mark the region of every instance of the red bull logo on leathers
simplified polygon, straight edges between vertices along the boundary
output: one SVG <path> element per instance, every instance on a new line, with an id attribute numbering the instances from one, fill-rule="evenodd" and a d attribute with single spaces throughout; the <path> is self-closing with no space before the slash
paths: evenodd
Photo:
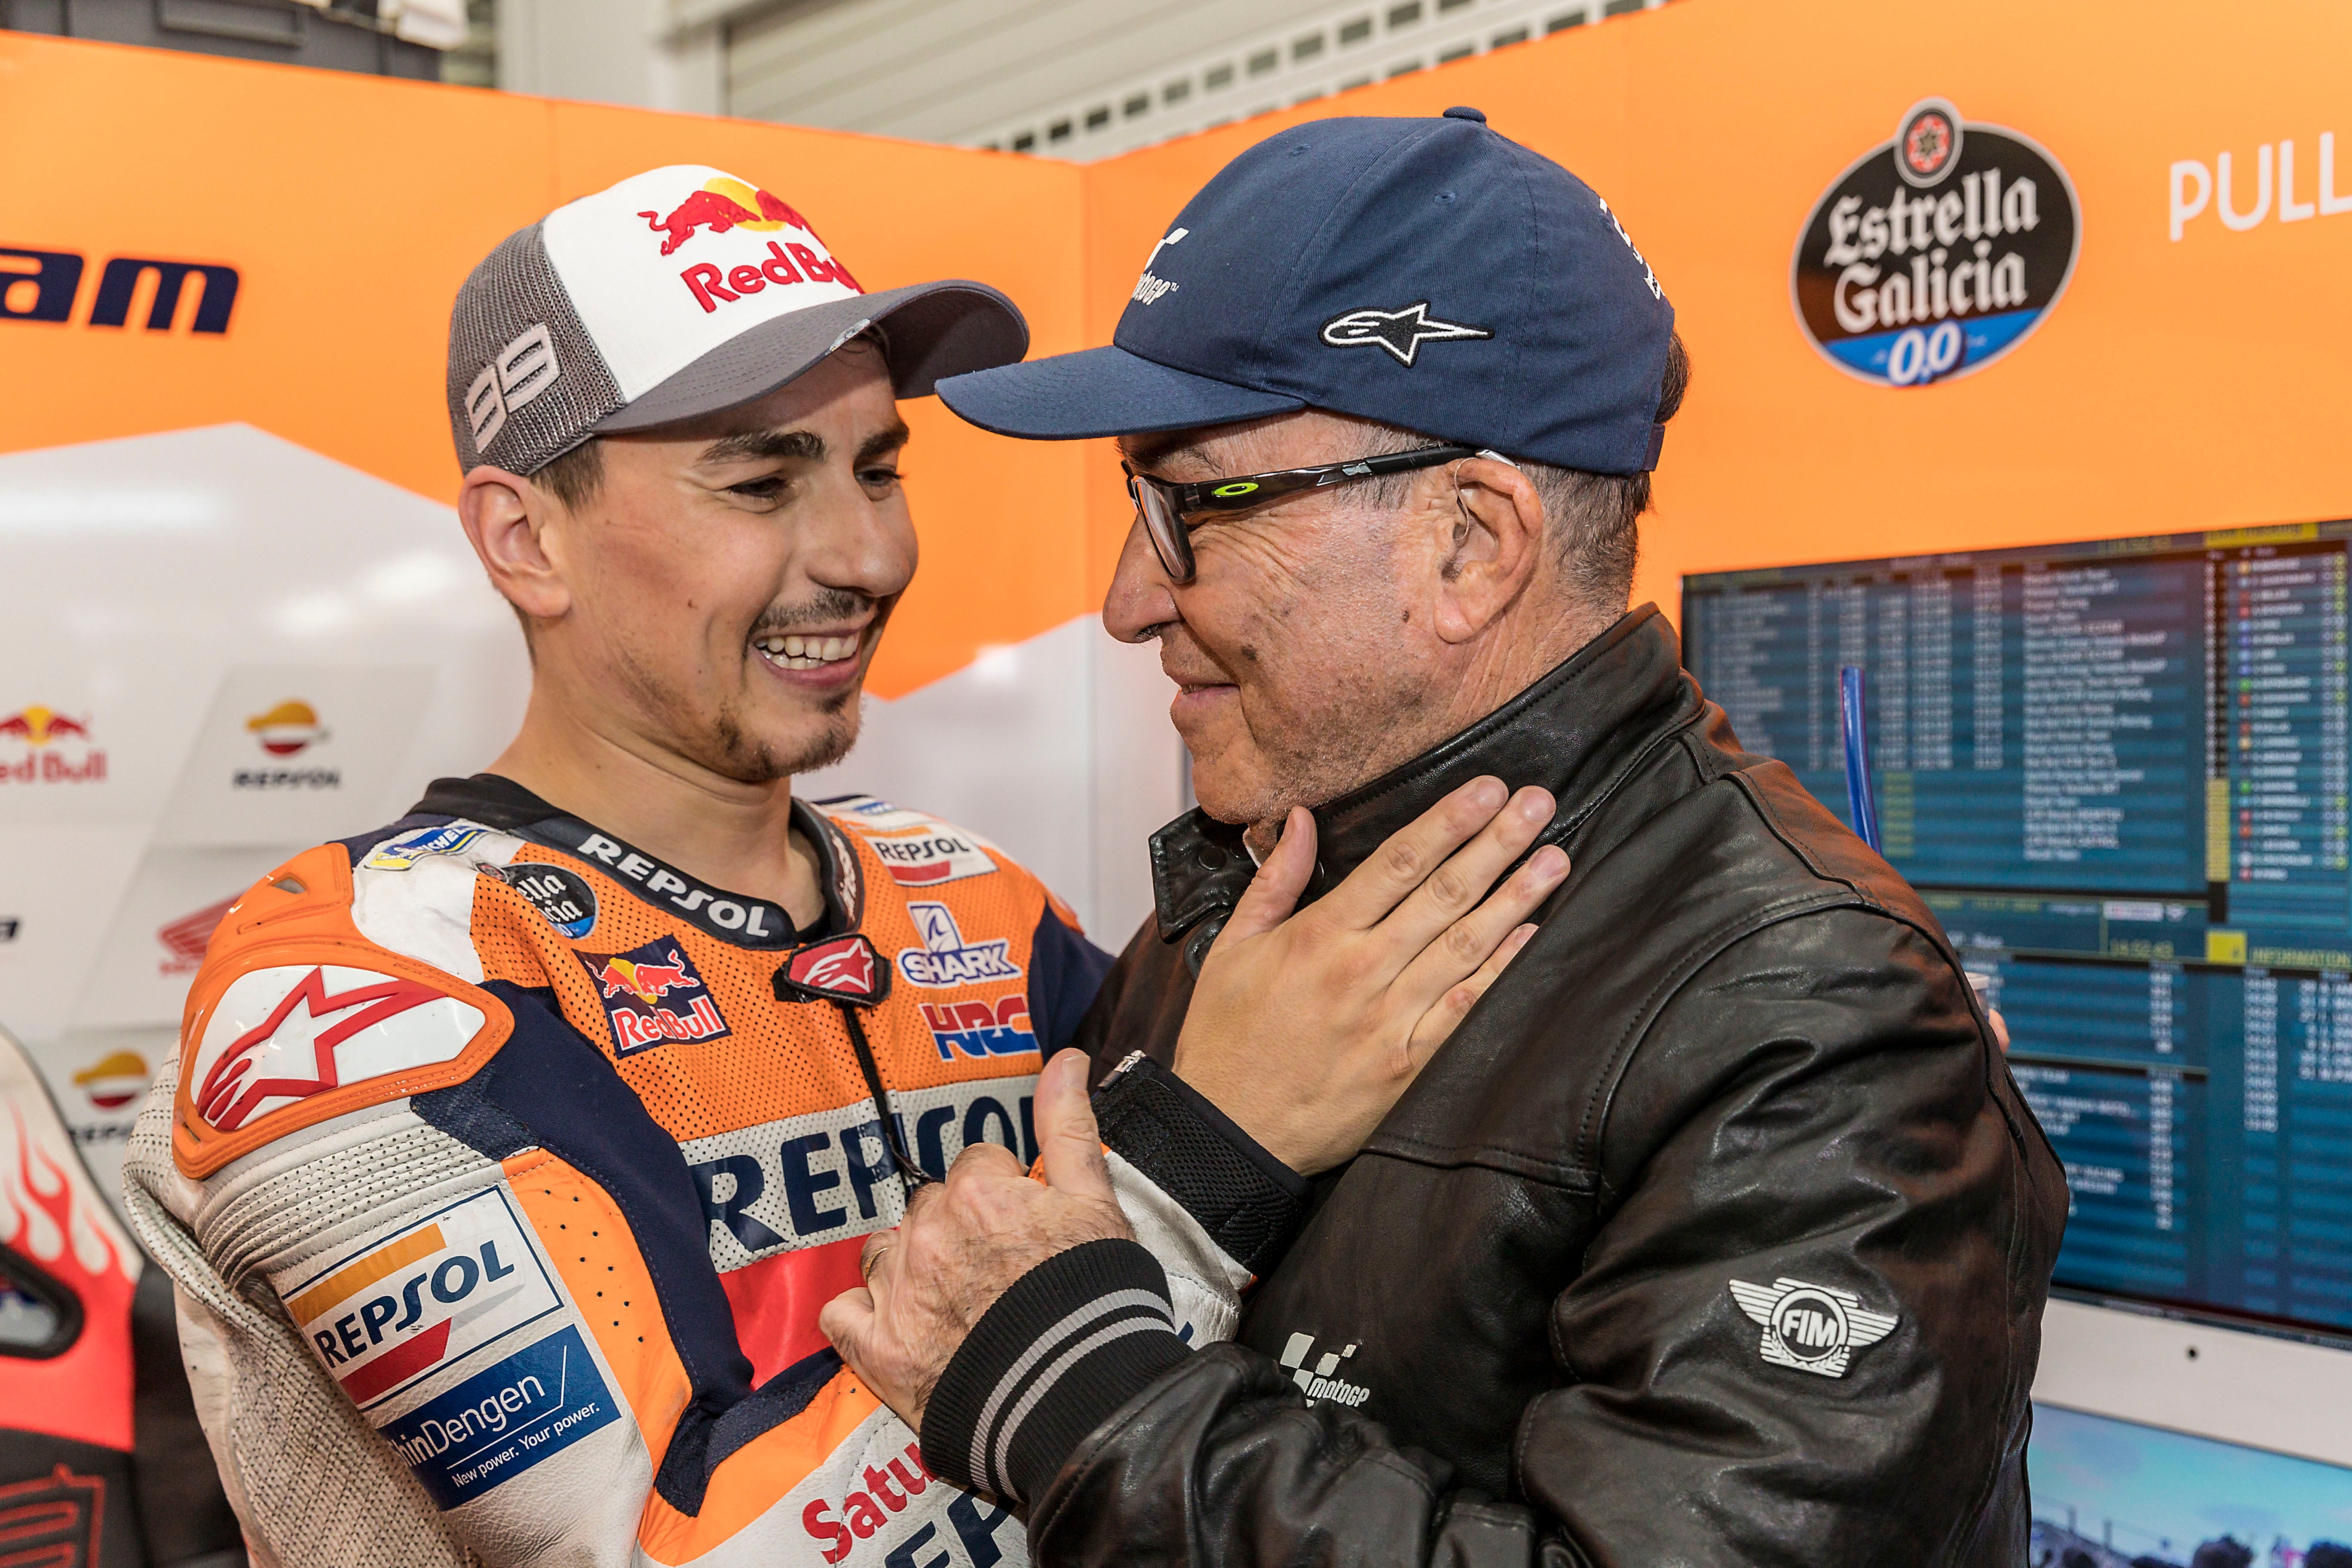
<path id="1" fill-rule="evenodd" d="M 612 1027 L 615 1056 L 625 1056 L 675 1041 L 701 1042 L 727 1037 L 731 1032 L 709 989 L 676 937 L 662 938 L 628 952 L 610 954 L 574 950 L 585 968 Z"/>

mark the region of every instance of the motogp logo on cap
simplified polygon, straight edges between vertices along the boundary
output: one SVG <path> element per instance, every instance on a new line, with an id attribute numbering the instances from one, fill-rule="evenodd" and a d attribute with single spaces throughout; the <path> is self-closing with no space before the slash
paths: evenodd
<path id="1" fill-rule="evenodd" d="M 1964 121 L 1951 102 L 1929 98 L 1905 112 L 1894 139 L 1874 149 L 1847 169 L 1816 204 L 1806 222 L 1792 265 L 1792 296 L 1802 329 L 1820 352 L 1841 370 L 1878 385 L 1916 388 L 1978 370 L 2011 350 L 2042 321 L 2066 287 L 2079 250 L 2080 211 L 2070 180 L 2050 153 L 2017 131 Z"/>

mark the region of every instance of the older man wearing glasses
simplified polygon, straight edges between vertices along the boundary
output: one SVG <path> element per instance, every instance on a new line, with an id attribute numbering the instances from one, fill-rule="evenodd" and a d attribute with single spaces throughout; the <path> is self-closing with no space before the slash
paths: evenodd
<path id="1" fill-rule="evenodd" d="M 2023 1561 L 2029 1525 L 2023 1454 L 2042 1309 L 2067 1205 L 2061 1169 L 2021 1100 L 1953 952 L 1921 900 L 1773 762 L 1748 754 L 1681 667 L 1675 634 L 1652 605 L 1627 611 L 1638 521 L 1688 370 L 1661 286 L 1604 202 L 1575 177 L 1457 108 L 1434 120 L 1329 120 L 1283 132 L 1235 160 L 1178 216 L 1108 348 L 950 379 L 941 395 L 968 420 L 1030 438 L 1118 436 L 1139 518 L 1105 606 L 1114 634 L 1160 643 L 1202 806 L 1154 837 L 1157 918 L 1128 945 L 1083 1028 L 1103 1146 L 1171 1197 L 1222 1258 L 1234 1342 L 1187 1342 L 1154 1251 L 1126 1237 L 1082 1109 L 1074 1053 L 1040 1087 L 1046 1186 L 982 1150 L 868 1244 L 869 1286 L 833 1302 L 824 1323 L 854 1369 L 919 1428 L 928 1466 L 1023 1505 L 1040 1563 L 1998 1565 Z M 1198 975 L 1283 971 L 1340 879 L 1431 801 L 1484 774 L 1557 799 L 1536 853 L 1574 857 L 1532 940 L 1417 1078 L 1351 1058 L 1244 1048 Z M 1296 889 L 1309 903 L 1287 927 L 1265 918 Z"/>

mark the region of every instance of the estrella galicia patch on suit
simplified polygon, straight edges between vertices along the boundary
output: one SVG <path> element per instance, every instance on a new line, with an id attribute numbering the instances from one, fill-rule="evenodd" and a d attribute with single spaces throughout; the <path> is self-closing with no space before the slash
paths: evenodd
<path id="1" fill-rule="evenodd" d="M 1332 346 L 1346 347 L 1376 343 L 1406 367 L 1414 365 L 1422 343 L 1432 342 L 1490 340 L 1496 335 L 1491 330 L 1437 319 L 1429 315 L 1430 304 L 1424 300 L 1391 311 L 1370 308 L 1348 311 L 1326 323 L 1321 331 L 1322 342 Z"/>
<path id="2" fill-rule="evenodd" d="M 1736 1279 L 1728 1281 L 1729 1291 L 1745 1315 L 1762 1328 L 1759 1352 L 1765 1362 L 1835 1379 L 1845 1374 L 1854 1351 L 1879 1342 L 1897 1326 L 1899 1315 L 1864 1310 L 1858 1295 L 1784 1277 L 1768 1288 Z"/>
<path id="3" fill-rule="evenodd" d="M 890 986 L 890 971 L 868 939 L 860 932 L 808 944 L 793 952 L 772 979 L 779 1000 L 820 1000 L 849 1003 L 856 1005 L 876 1005 L 887 998 Z"/>
<path id="4" fill-rule="evenodd" d="M 595 893 L 584 877 L 565 868 L 544 862 L 517 861 L 502 867 L 485 862 L 477 864 L 477 870 L 512 888 L 562 935 L 575 941 L 590 935 L 599 912 Z"/>
<path id="5" fill-rule="evenodd" d="M 731 1034 L 709 987 L 676 937 L 664 937 L 624 953 L 610 954 L 574 950 L 593 984 L 612 1027 L 615 1056 L 625 1056 L 669 1043 L 713 1041 Z"/>

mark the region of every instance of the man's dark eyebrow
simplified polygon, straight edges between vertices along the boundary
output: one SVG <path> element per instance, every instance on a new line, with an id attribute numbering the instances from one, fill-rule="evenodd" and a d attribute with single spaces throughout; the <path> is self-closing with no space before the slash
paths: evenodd
<path id="1" fill-rule="evenodd" d="M 744 432 L 721 437 L 706 447 L 698 458 L 699 464 L 715 466 L 736 461 L 758 459 L 822 462 L 827 453 L 826 444 L 821 437 L 808 430 L 770 430 Z"/>
<path id="2" fill-rule="evenodd" d="M 1179 458 L 1188 458 L 1205 467 L 1210 466 L 1202 446 L 1192 431 L 1179 430 L 1119 437 L 1118 444 L 1121 454 L 1131 466 L 1140 469 L 1166 464 Z"/>
<path id="3" fill-rule="evenodd" d="M 901 419 L 870 436 L 859 447 L 856 462 L 861 466 L 888 453 L 903 448 L 912 437 L 909 428 Z"/>

